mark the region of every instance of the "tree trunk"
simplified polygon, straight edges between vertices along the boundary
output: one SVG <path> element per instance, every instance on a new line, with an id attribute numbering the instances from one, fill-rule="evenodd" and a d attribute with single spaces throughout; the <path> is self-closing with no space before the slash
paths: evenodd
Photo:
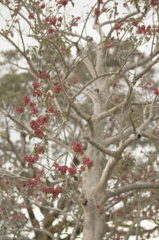
<path id="1" fill-rule="evenodd" d="M 103 154 L 94 147 L 92 145 L 88 144 L 88 148 L 87 149 L 86 154 L 90 159 L 94 161 L 94 165 L 89 171 L 89 169 L 83 172 L 83 195 L 85 200 L 83 203 L 84 214 L 83 233 L 83 240 L 102 240 L 105 234 L 108 230 L 109 228 L 105 221 L 105 216 L 104 211 L 102 211 L 103 206 L 99 206 L 97 201 L 98 197 L 96 196 L 95 195 L 95 190 L 99 181 L 103 169 L 102 165 L 103 165 L 104 158 Z"/>
<path id="2" fill-rule="evenodd" d="M 104 212 L 101 212 L 102 210 L 96 206 L 96 203 L 94 199 L 92 197 L 90 200 L 89 198 L 87 204 L 84 208 L 84 214 L 83 233 L 83 240 L 102 240 L 105 234 L 109 229 L 109 228 L 105 221 L 105 216 Z"/>

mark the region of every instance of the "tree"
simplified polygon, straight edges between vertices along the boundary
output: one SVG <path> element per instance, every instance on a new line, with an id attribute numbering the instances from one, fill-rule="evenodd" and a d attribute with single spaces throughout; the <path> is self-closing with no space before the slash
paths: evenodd
<path id="1" fill-rule="evenodd" d="M 153 238 L 158 235 L 159 208 L 158 183 L 158 121 L 159 115 L 158 98 L 159 92 L 156 68 L 159 58 L 159 52 L 158 39 L 159 35 L 158 12 L 159 4 L 157 0 L 123 1 L 118 2 L 100 0 L 96 1 L 83 18 L 75 15 L 68 17 L 66 12 L 69 7 L 76 8 L 76 2 L 70 0 L 48 1 L 35 1 L 31 0 L 19 1 L 10 1 L 6 0 L 1 2 L 10 16 L 5 28 L 1 30 L 0 35 L 14 46 L 19 55 L 14 61 L 9 61 L 18 69 L 22 70 L 26 80 L 30 73 L 34 80 L 28 83 L 28 92 L 23 95 L 20 105 L 19 98 L 15 107 L 9 96 L 10 92 L 5 91 L 9 98 L 4 97 L 1 106 L 2 122 L 1 139 L 1 180 L 0 184 L 1 192 L 1 227 L 3 236 L 16 239 L 25 238 L 30 238 L 38 240 L 61 239 L 69 240 L 78 239 L 88 240 L 117 239 L 130 239 L 131 235 L 138 239 Z M 6 83 L 11 76 L 6 74 L 2 79 L 2 84 L 4 91 L 7 87 Z M 26 44 L 27 38 L 36 40 L 36 44 L 30 46 Z M 152 223 L 150 228 L 144 225 L 145 220 Z M 25 91 L 25 85 L 20 83 L 21 92 Z M 87 34 L 88 29 L 92 23 L 92 33 Z M 37 211 L 41 211 L 42 221 L 38 216 Z M 16 35 L 22 43 L 18 45 Z M 9 60 L 13 52 L 8 52 Z M 32 232 L 34 237 L 25 233 Z M 16 140 L 12 136 L 16 131 Z M 20 82 L 23 75 L 18 75 Z M 31 87 L 33 92 L 28 94 Z"/>

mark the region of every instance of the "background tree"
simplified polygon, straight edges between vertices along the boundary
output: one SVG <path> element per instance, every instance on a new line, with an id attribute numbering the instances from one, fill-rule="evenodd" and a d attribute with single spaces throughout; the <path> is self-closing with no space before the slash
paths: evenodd
<path id="1" fill-rule="evenodd" d="M 11 64 L 8 73 L 4 72 L 1 82 L 1 117 L 1 166 L 0 170 L 1 178 L 0 186 L 1 190 L 0 221 L 2 236 L 17 239 L 23 238 L 40 240 L 59 239 L 81 239 L 87 240 L 114 239 L 130 239 L 132 235 L 137 239 L 155 238 L 158 234 L 159 185 L 158 178 L 158 97 L 159 93 L 157 79 L 157 74 L 153 68 L 159 60 L 158 35 L 159 31 L 158 22 L 158 1 L 119 1 L 121 2 L 97 0 L 89 10 L 83 19 L 78 16 L 67 16 L 67 9 L 71 7 L 76 10 L 76 2 L 69 0 L 51 1 L 8 1 L 0 1 L 9 15 L 6 25 L 1 31 L 0 35 L 15 47 L 15 51 L 10 51 L 3 53 L 5 60 L 1 64 L 5 64 L 6 59 Z M 35 45 L 26 45 L 27 37 L 36 41 Z M 92 23 L 92 33 L 86 34 Z M 145 223 L 151 222 L 150 229 Z"/>

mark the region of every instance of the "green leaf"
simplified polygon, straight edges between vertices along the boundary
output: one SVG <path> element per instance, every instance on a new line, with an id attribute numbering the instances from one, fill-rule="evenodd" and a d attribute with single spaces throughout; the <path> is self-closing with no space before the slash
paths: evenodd
<path id="1" fill-rule="evenodd" d="M 80 163 L 79 159 L 75 156 L 73 159 L 73 164 L 74 162 L 75 166 L 78 166 Z"/>
<path id="2" fill-rule="evenodd" d="M 78 181 L 78 177 L 75 175 L 73 175 L 74 180 L 77 181 Z"/>
<path id="3" fill-rule="evenodd" d="M 34 146 L 33 153 L 38 153 L 38 149 L 39 148 L 35 147 Z"/>
<path id="4" fill-rule="evenodd" d="M 46 146 L 44 144 L 43 146 L 45 150 L 46 153 L 48 150 Z"/>
<path id="5" fill-rule="evenodd" d="M 26 55 L 28 55 L 30 50 L 28 48 L 25 52 Z"/>
<path id="6" fill-rule="evenodd" d="M 47 139 L 44 137 L 43 138 L 44 144 L 47 145 L 48 143 Z"/>
<path id="7" fill-rule="evenodd" d="M 31 119 L 32 115 L 30 112 L 28 115 L 29 119 Z"/>
<path id="8" fill-rule="evenodd" d="M 29 140 L 30 140 L 35 136 L 31 134 L 30 136 L 29 134 Z"/>
<path id="9" fill-rule="evenodd" d="M 47 178 L 46 180 L 46 185 L 49 186 L 52 184 L 50 182 Z"/>

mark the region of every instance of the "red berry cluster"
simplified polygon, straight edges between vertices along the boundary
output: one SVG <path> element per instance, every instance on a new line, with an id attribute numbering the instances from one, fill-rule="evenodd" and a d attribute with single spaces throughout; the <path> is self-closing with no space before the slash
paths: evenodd
<path id="1" fill-rule="evenodd" d="M 33 88 L 34 88 L 33 92 L 33 96 L 35 97 L 38 96 L 36 97 L 41 97 L 43 95 L 42 91 L 38 89 L 40 86 L 40 84 L 36 81 L 34 80 L 32 83 Z M 41 78 L 45 78 L 45 74 L 43 74 L 43 71 L 39 73 L 38 77 Z"/>
<path id="2" fill-rule="evenodd" d="M 151 25 L 148 25 L 147 27 L 144 25 L 140 26 L 139 26 L 137 31 L 135 32 L 138 34 L 146 34 L 150 35 L 151 33 Z"/>
<path id="3" fill-rule="evenodd" d="M 48 29 L 48 33 L 50 34 L 54 33 L 55 29 L 54 31 L 54 28 L 50 27 Z"/>
<path id="4" fill-rule="evenodd" d="M 118 30 L 121 29 L 121 28 L 123 24 L 123 22 L 119 22 L 121 23 L 117 23 L 114 27 L 114 30 Z"/>
<path id="5" fill-rule="evenodd" d="M 32 114 L 34 115 L 38 113 L 38 109 L 36 108 L 32 108 L 31 111 Z"/>
<path id="6" fill-rule="evenodd" d="M 59 3 L 58 4 L 65 6 L 67 5 L 69 1 L 73 2 L 71 1 L 73 0 L 61 0 L 57 2 Z"/>
<path id="7" fill-rule="evenodd" d="M 32 12 L 30 12 L 28 16 L 29 19 L 34 19 L 34 13 Z"/>
<path id="8" fill-rule="evenodd" d="M 76 172 L 76 167 L 72 166 L 73 167 L 68 168 L 68 172 L 72 175 L 76 174 L 77 170 Z"/>
<path id="9" fill-rule="evenodd" d="M 149 4 L 155 6 L 157 6 L 158 2 L 158 0 L 151 0 Z"/>
<path id="10" fill-rule="evenodd" d="M 40 7 L 42 9 L 44 9 L 46 5 L 44 4 L 46 3 L 42 3 Z"/>
<path id="11" fill-rule="evenodd" d="M 89 160 L 91 159 L 88 157 L 83 157 L 83 162 L 82 162 L 85 166 L 86 164 L 88 168 L 91 169 L 92 165 L 93 167 L 92 163 L 93 165 L 93 160 Z M 82 169 L 81 168 L 81 170 L 82 170 Z"/>
<path id="12" fill-rule="evenodd" d="M 31 102 L 30 97 L 29 97 L 25 94 L 23 98 L 23 105 L 26 106 L 29 104 L 29 107 L 31 107 L 31 112 L 33 115 L 37 113 L 38 113 L 38 109 L 33 107 L 37 104 L 35 102 Z M 36 84 L 34 80 L 33 83 L 34 84 Z"/>
<path id="13" fill-rule="evenodd" d="M 57 18 L 54 16 L 50 16 L 47 18 L 45 18 L 45 22 L 47 19 L 47 24 L 50 25 L 51 25 L 55 26 L 57 21 Z"/>
<path id="14" fill-rule="evenodd" d="M 135 26 L 137 26 L 139 22 L 135 20 L 133 22 L 132 20 L 132 25 Z"/>
<path id="15" fill-rule="evenodd" d="M 58 196 L 62 191 L 62 187 L 58 186 L 56 188 L 48 186 L 45 186 L 40 189 L 40 191 L 41 189 L 43 193 L 48 194 L 52 194 L 52 198 L 54 199 L 58 197 Z"/>
<path id="16" fill-rule="evenodd" d="M 157 87 L 152 86 L 152 83 L 149 81 L 147 81 L 145 85 L 141 87 L 144 89 L 146 89 L 154 91 L 154 95 L 158 95 L 157 96 L 159 95 L 159 91 Z"/>
<path id="17" fill-rule="evenodd" d="M 62 89 L 62 88 L 59 82 L 57 84 L 56 82 L 53 90 L 56 92 L 60 92 Z"/>
<path id="18" fill-rule="evenodd" d="M 29 105 L 27 104 L 30 103 L 30 97 L 29 97 L 25 94 L 24 93 L 23 100 L 23 105 L 25 106 Z"/>
<path id="19" fill-rule="evenodd" d="M 53 165 L 57 170 L 58 171 L 62 173 L 63 174 L 67 172 L 68 168 L 66 165 L 59 166 L 59 164 L 55 163 Z"/>
<path id="20" fill-rule="evenodd" d="M 61 27 L 61 24 L 63 20 L 63 17 L 59 17 L 57 18 L 54 16 L 47 16 L 45 19 L 45 24 L 46 24 L 51 27 L 48 28 L 48 33 L 50 34 L 54 33 L 55 29 L 51 26 Z"/>
<path id="21" fill-rule="evenodd" d="M 14 15 L 15 15 L 21 10 L 21 6 L 19 5 L 18 7 L 14 8 Z"/>
<path id="22" fill-rule="evenodd" d="M 38 96 L 36 97 L 41 97 L 43 95 L 42 91 L 38 90 L 33 90 L 33 96 L 35 97 Z"/>
<path id="23" fill-rule="evenodd" d="M 34 130 L 34 134 L 36 137 L 40 137 L 41 138 L 43 136 L 45 136 L 42 129 L 40 128 L 38 128 Z"/>
<path id="24" fill-rule="evenodd" d="M 17 111 L 21 113 L 24 113 L 25 112 L 25 108 L 20 106 L 17 106 L 15 107 L 16 111 Z"/>
<path id="25" fill-rule="evenodd" d="M 74 139 L 74 142 L 73 140 L 71 144 L 75 153 L 80 153 L 82 156 L 84 153 L 84 152 L 82 148 L 82 143 L 78 142 L 77 143 Z"/>
<path id="26" fill-rule="evenodd" d="M 43 146 L 39 146 L 39 145 L 35 143 L 35 147 L 37 148 L 38 154 L 44 154 L 45 150 Z"/>
<path id="27" fill-rule="evenodd" d="M 32 83 L 33 88 L 36 89 L 40 87 L 40 84 L 36 81 L 34 80 Z"/>
<path id="28" fill-rule="evenodd" d="M 77 170 L 76 171 L 76 167 L 72 166 L 73 167 L 68 167 L 65 165 L 60 166 L 59 164 L 55 163 L 53 165 L 57 170 L 58 171 L 63 174 L 65 174 L 67 171 L 72 175 L 76 174 Z"/>
<path id="29" fill-rule="evenodd" d="M 41 183 L 40 177 L 38 176 L 37 175 L 34 179 L 28 178 L 26 181 L 27 186 L 33 188 L 31 187 L 35 187 L 40 183 Z"/>
<path id="30" fill-rule="evenodd" d="M 72 83 L 77 84 L 78 83 L 78 79 L 75 77 L 72 78 Z"/>
<path id="31" fill-rule="evenodd" d="M 43 124 L 47 123 L 50 118 L 51 117 L 47 114 L 41 116 L 39 116 L 38 119 L 37 119 L 40 124 L 41 125 L 45 125 Z"/>
<path id="32" fill-rule="evenodd" d="M 57 117 L 59 113 L 58 112 L 55 108 L 54 106 L 49 106 L 48 109 L 49 112 L 54 113 Z"/>
<path id="33" fill-rule="evenodd" d="M 98 16 L 100 15 L 100 9 L 99 8 L 95 8 L 95 15 Z"/>
<path id="34" fill-rule="evenodd" d="M 77 18 L 73 18 L 70 22 L 70 25 L 73 26 L 78 26 L 78 22 L 80 19 L 80 17 L 75 17 Z"/>
<path id="35" fill-rule="evenodd" d="M 83 166 L 80 166 L 81 171 L 84 171 L 85 169 L 86 168 L 82 165 Z"/>
<path id="36" fill-rule="evenodd" d="M 44 147 L 42 146 L 38 146 L 38 152 L 39 154 L 43 154 L 45 151 Z"/>
<path id="37" fill-rule="evenodd" d="M 24 160 L 28 162 L 28 167 L 33 167 L 33 163 L 34 164 L 39 160 L 39 156 L 38 153 L 36 153 L 32 156 L 30 156 L 26 155 L 24 158 Z"/>
<path id="38" fill-rule="evenodd" d="M 41 79 L 45 79 L 50 78 L 50 74 L 46 72 L 49 71 L 47 69 L 43 69 L 43 70 L 39 72 L 38 77 Z"/>
<path id="39" fill-rule="evenodd" d="M 116 96 L 114 96 L 114 103 L 116 104 L 119 100 L 120 99 Z"/>
<path id="40" fill-rule="evenodd" d="M 106 48 L 111 48 L 111 45 L 110 44 L 106 44 L 105 47 Z"/>
<path id="41" fill-rule="evenodd" d="M 156 32 L 159 33 L 159 24 L 156 29 Z"/>
<path id="42" fill-rule="evenodd" d="M 50 118 L 51 117 L 47 114 L 46 114 L 42 116 L 40 116 L 35 120 L 31 120 L 30 122 L 30 126 L 34 131 L 34 135 L 38 137 L 40 137 L 44 136 L 43 129 L 45 129 L 45 128 L 44 124 L 47 123 Z"/>

